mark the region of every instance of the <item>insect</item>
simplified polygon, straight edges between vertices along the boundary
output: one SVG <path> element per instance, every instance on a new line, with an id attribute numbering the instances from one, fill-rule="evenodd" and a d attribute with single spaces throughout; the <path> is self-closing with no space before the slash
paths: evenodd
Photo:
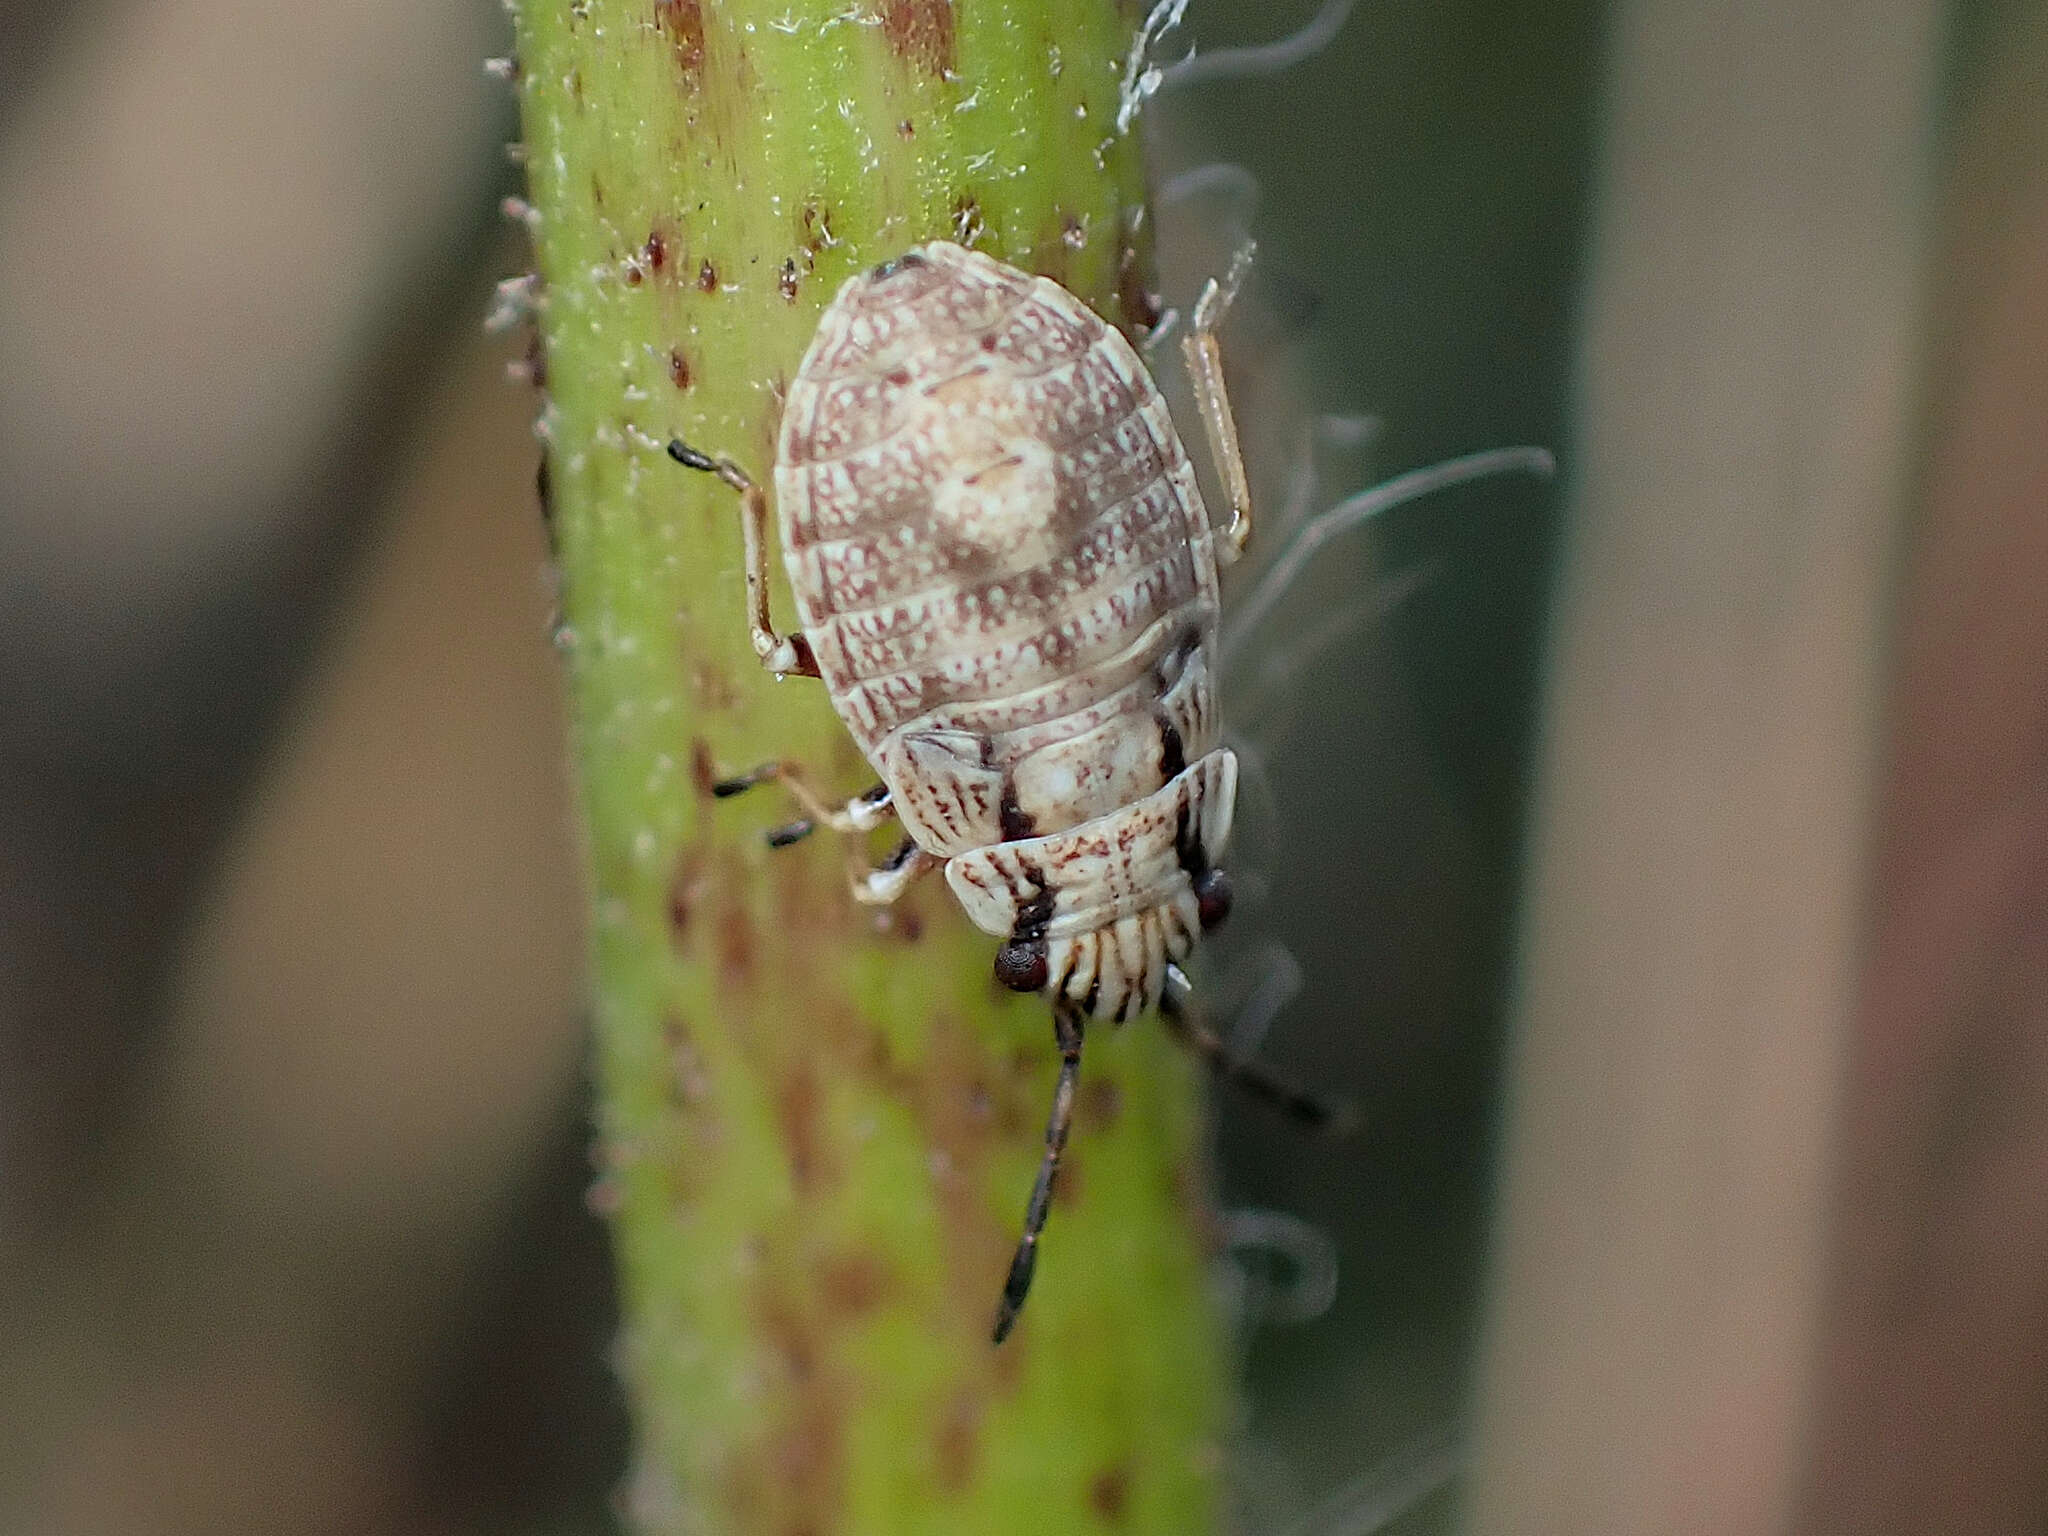
<path id="1" fill-rule="evenodd" d="M 1237 558 L 1251 534 L 1250 492 L 1224 382 L 1217 334 L 1251 252 L 1203 289 L 1182 343 L 1207 440 L 1231 507 L 1217 531 L 1160 392 L 1131 344 L 1062 287 L 953 244 L 934 242 L 848 279 L 827 309 L 786 395 L 773 474 L 781 544 L 802 627 L 786 634 L 772 626 L 767 585 L 768 493 L 734 462 L 671 441 L 669 455 L 739 492 L 752 646 L 769 671 L 817 677 L 882 782 L 839 806 L 828 802 L 793 765 L 774 763 L 715 786 L 722 796 L 777 780 L 806 814 L 769 838 L 791 843 L 817 826 L 859 835 L 897 817 L 908 836 L 887 863 L 852 875 L 857 900 L 886 904 L 938 867 L 973 923 L 1001 939 L 993 973 L 1006 988 L 1049 996 L 1060 1063 L 1043 1155 L 993 1329 L 1000 1344 L 1025 1302 L 1073 1109 L 1086 1024 L 1129 1021 L 1154 1007 L 1195 1051 L 1304 1120 L 1326 1119 L 1325 1107 L 1229 1053 L 1193 1012 L 1182 960 L 1231 910 L 1231 885 L 1218 862 L 1231 828 L 1238 762 L 1220 739 L 1215 672 L 1219 565 Z"/>

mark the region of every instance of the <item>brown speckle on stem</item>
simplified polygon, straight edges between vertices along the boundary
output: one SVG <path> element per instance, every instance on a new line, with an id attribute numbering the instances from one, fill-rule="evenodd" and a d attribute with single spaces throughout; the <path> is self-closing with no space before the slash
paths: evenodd
<path id="1" fill-rule="evenodd" d="M 759 1328 L 789 1392 L 786 1416 L 732 1471 L 743 1486 L 734 1489 L 737 1505 L 748 1514 L 744 1528 L 788 1536 L 824 1536 L 839 1528 L 844 1492 L 844 1432 L 850 1406 L 844 1389 L 823 1350 L 818 1322 L 802 1313 L 787 1297 L 763 1296 L 757 1307 Z"/>
<path id="2" fill-rule="evenodd" d="M 740 987 L 751 981 L 755 964 L 755 936 L 751 920 L 743 909 L 733 905 L 721 912 L 717 927 L 716 961 L 720 979 L 728 987 Z"/>
<path id="3" fill-rule="evenodd" d="M 1128 1464 L 1120 1462 L 1099 1472 L 1090 1482 L 1088 1493 L 1089 1507 L 1104 1520 L 1112 1524 L 1122 1524 L 1128 1512 L 1131 1474 Z"/>
<path id="4" fill-rule="evenodd" d="M 895 1284 L 886 1259 L 871 1249 L 857 1248 L 834 1256 L 821 1264 L 817 1279 L 818 1291 L 827 1306 L 837 1315 L 850 1318 L 866 1315 L 880 1305 Z"/>
<path id="5" fill-rule="evenodd" d="M 892 50 L 906 62 L 934 76 L 944 76 L 955 68 L 955 32 L 952 0 L 887 0 L 883 13 L 883 30 Z"/>
<path id="6" fill-rule="evenodd" d="M 969 1486 L 976 1469 L 980 1423 L 984 1409 L 980 1395 L 972 1390 L 962 1390 L 951 1397 L 944 1407 L 933 1441 L 933 1462 L 938 1486 L 942 1492 L 957 1493 Z"/>
<path id="7" fill-rule="evenodd" d="M 691 747 L 690 772 L 692 786 L 700 799 L 709 800 L 716 798 L 715 787 L 721 778 L 715 756 L 706 740 L 700 736 L 692 738 Z"/>
<path id="8" fill-rule="evenodd" d="M 1115 1125 L 1120 1117 L 1122 1108 L 1122 1094 L 1116 1083 L 1107 1079 L 1097 1078 L 1085 1082 L 1081 1091 L 1078 1108 L 1080 1122 L 1085 1132 L 1098 1133 L 1106 1132 Z"/>
<path id="9" fill-rule="evenodd" d="M 655 0 L 656 23 L 670 40 L 676 68 L 686 87 L 693 92 L 701 87 L 705 58 L 705 30 L 701 0 Z"/>
<path id="10" fill-rule="evenodd" d="M 786 1153 L 792 1186 L 799 1199 L 818 1192 L 825 1153 L 824 1140 L 822 1090 L 815 1066 L 809 1059 L 800 1059 L 793 1063 L 778 1085 L 775 1097 L 776 1120 Z"/>
<path id="11" fill-rule="evenodd" d="M 692 911 L 692 886 L 694 882 L 684 866 L 680 864 L 669 886 L 667 901 L 667 915 L 672 941 L 680 942 L 688 926 Z"/>
<path id="12" fill-rule="evenodd" d="M 830 209 L 813 202 L 807 204 L 803 211 L 804 243 L 807 250 L 813 257 L 821 251 L 839 243 L 833 234 Z"/>
<path id="13" fill-rule="evenodd" d="M 1072 1211 L 1080 1202 L 1085 1184 L 1083 1155 L 1070 1144 L 1060 1165 L 1058 1181 L 1054 1185 L 1052 1203 L 1057 1210 Z"/>

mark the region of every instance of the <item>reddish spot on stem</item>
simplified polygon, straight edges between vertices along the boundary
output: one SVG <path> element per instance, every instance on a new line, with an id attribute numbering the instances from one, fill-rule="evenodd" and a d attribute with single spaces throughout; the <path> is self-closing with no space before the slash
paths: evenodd
<path id="1" fill-rule="evenodd" d="M 971 1482 L 976 1466 L 982 1402 L 975 1392 L 964 1390 L 955 1394 L 945 1406 L 933 1442 L 936 1481 L 942 1493 L 962 1492 Z"/>
<path id="2" fill-rule="evenodd" d="M 802 1314 L 784 1298 L 768 1297 L 758 1307 L 759 1330 L 781 1368 L 789 1401 L 757 1450 L 734 1467 L 740 1483 L 739 1508 L 749 1515 L 746 1528 L 775 1532 L 777 1536 L 819 1536 L 839 1528 L 844 1496 L 844 1427 L 851 1406 L 843 1383 L 834 1379 L 817 1321 Z"/>
<path id="3" fill-rule="evenodd" d="M 693 382 L 693 374 L 687 359 L 680 349 L 672 347 L 668 354 L 668 372 L 672 383 L 678 390 L 688 390 Z"/>
<path id="4" fill-rule="evenodd" d="M 823 1159 L 822 1094 L 815 1066 L 808 1058 L 799 1059 L 777 1086 L 775 1103 L 776 1117 L 788 1160 L 792 1184 L 800 1199 L 816 1191 Z"/>
<path id="5" fill-rule="evenodd" d="M 798 295 L 799 287 L 799 279 L 797 265 L 793 258 L 786 258 L 781 266 L 778 283 L 778 290 L 785 301 L 794 303 Z"/>
<path id="6" fill-rule="evenodd" d="M 735 987 L 743 985 L 751 979 L 755 961 L 755 937 L 751 921 L 744 909 L 734 906 L 727 908 L 720 914 L 717 937 L 717 964 L 721 980 L 725 985 Z"/>
<path id="7" fill-rule="evenodd" d="M 1090 1508 L 1110 1524 L 1122 1524 L 1128 1513 L 1131 1473 L 1128 1463 L 1118 1463 L 1097 1473 L 1090 1483 L 1088 1497 Z"/>
<path id="8" fill-rule="evenodd" d="M 697 287 L 706 294 L 716 293 L 720 286 L 720 279 L 716 268 L 708 258 L 701 261 L 697 279 Z"/>
<path id="9" fill-rule="evenodd" d="M 1121 1093 L 1116 1083 L 1106 1079 L 1099 1078 L 1085 1081 L 1081 1089 L 1078 1107 L 1080 1121 L 1084 1130 L 1092 1132 L 1104 1131 L 1115 1125 L 1121 1114 Z"/>
<path id="10" fill-rule="evenodd" d="M 805 233 L 804 244 L 813 257 L 824 249 L 837 243 L 832 233 L 830 209 L 810 202 L 805 207 L 802 214 L 802 221 Z"/>
<path id="11" fill-rule="evenodd" d="M 1084 1159 L 1070 1142 L 1061 1162 L 1058 1177 L 1053 1190 L 1054 1209 L 1071 1210 L 1079 1204 L 1084 1187 Z"/>
<path id="12" fill-rule="evenodd" d="M 667 239 L 658 227 L 649 231 L 644 248 L 644 260 L 649 269 L 658 275 L 664 270 L 668 259 Z"/>
<path id="13" fill-rule="evenodd" d="M 707 742 L 701 736 L 692 739 L 691 752 L 691 783 L 699 798 L 707 800 L 715 798 L 715 787 L 721 776 L 718 770 L 716 760 Z"/>
<path id="14" fill-rule="evenodd" d="M 916 944 L 922 939 L 925 929 L 924 918 L 913 899 L 908 898 L 889 911 L 887 923 L 882 929 L 883 934 L 906 944 Z"/>
<path id="15" fill-rule="evenodd" d="M 955 66 L 955 37 L 954 14 L 951 0 L 887 0 L 883 13 L 884 33 L 892 49 L 907 62 L 935 76 L 943 76 Z"/>
<path id="16" fill-rule="evenodd" d="M 656 0 L 655 17 L 657 25 L 670 40 L 677 68 L 687 88 L 694 91 L 701 85 L 705 56 L 705 33 L 701 0 Z"/>
<path id="17" fill-rule="evenodd" d="M 893 1283 L 891 1272 L 885 1260 L 870 1249 L 856 1249 L 828 1259 L 821 1267 L 818 1279 L 820 1295 L 830 1310 L 842 1317 L 854 1318 L 873 1312 L 888 1295 Z"/>

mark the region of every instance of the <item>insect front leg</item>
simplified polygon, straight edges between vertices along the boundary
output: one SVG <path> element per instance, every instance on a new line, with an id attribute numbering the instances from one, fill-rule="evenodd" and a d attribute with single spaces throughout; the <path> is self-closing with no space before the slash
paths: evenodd
<path id="1" fill-rule="evenodd" d="M 1216 335 L 1249 270 L 1255 247 L 1249 242 L 1239 249 L 1222 281 L 1210 279 L 1199 296 L 1188 333 L 1181 340 L 1210 452 L 1231 504 L 1230 521 L 1223 533 L 1226 562 L 1241 555 L 1252 533 L 1252 508 L 1248 477 L 1225 384 L 1220 346 Z"/>
<path id="2" fill-rule="evenodd" d="M 769 610 L 767 554 L 768 501 L 766 493 L 732 459 L 703 453 L 674 438 L 666 445 L 669 456 L 686 468 L 712 474 L 741 495 L 745 578 L 748 600 L 749 626 L 753 648 L 764 666 L 779 677 L 790 675 L 816 677 L 820 675 L 808 642 L 801 630 L 785 636 L 774 629 Z"/>

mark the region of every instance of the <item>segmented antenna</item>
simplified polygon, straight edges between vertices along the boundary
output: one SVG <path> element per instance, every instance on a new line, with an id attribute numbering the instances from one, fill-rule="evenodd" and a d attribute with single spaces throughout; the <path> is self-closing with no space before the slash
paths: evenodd
<path id="1" fill-rule="evenodd" d="M 1083 1021 L 1077 1010 L 1063 997 L 1054 1002 L 1053 1020 L 1061 1064 L 1045 1135 L 1045 1151 L 1026 1210 L 1024 1229 L 1005 1283 L 993 1331 L 993 1343 L 1000 1345 L 1011 1331 L 1028 1294 L 1035 1267 L 1038 1241 L 1048 1215 L 1054 1183 L 1072 1120 L 1083 1039 Z"/>

